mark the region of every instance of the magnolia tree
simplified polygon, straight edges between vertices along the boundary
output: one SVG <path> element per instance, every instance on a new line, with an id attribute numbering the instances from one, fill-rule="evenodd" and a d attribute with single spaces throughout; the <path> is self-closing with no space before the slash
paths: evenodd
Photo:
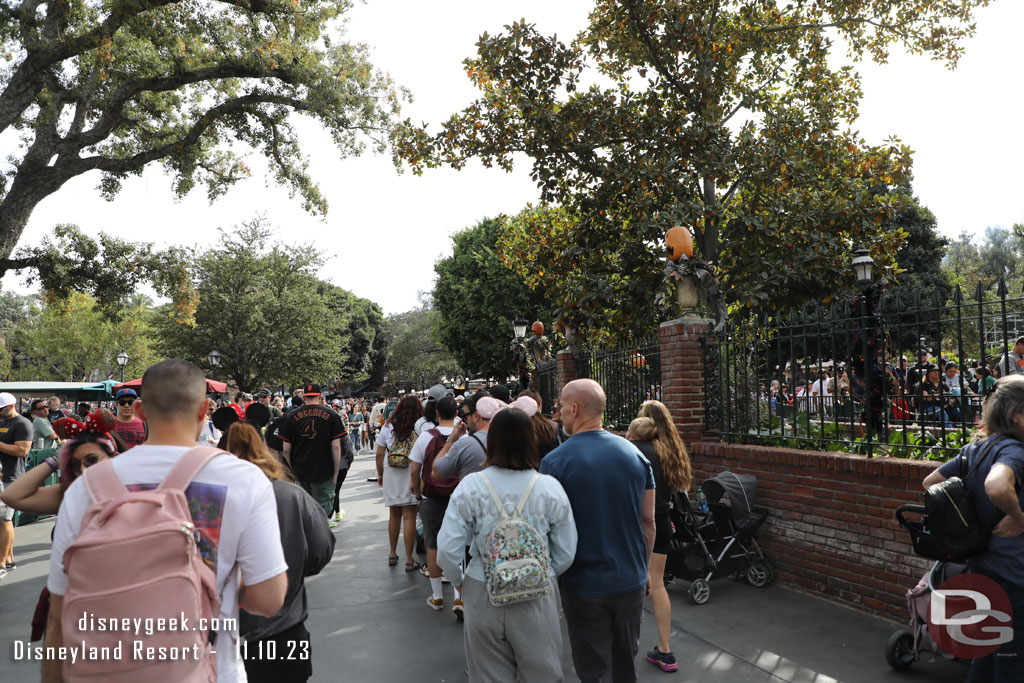
<path id="1" fill-rule="evenodd" d="M 721 273 L 723 294 L 734 310 L 768 312 L 825 296 L 845 287 L 852 244 L 867 243 L 883 271 L 894 267 L 893 256 L 906 234 L 883 228 L 903 200 L 889 190 L 909 179 L 912 153 L 895 138 L 871 145 L 852 130 L 861 93 L 858 72 L 835 53 L 844 46 L 850 62 L 865 58 L 884 62 L 892 45 L 956 66 L 964 39 L 973 33 L 972 12 L 989 1 L 895 0 L 599 0 L 592 10 L 588 27 L 569 43 L 542 34 L 525 20 L 479 38 L 477 56 L 465 61 L 467 75 L 482 93 L 479 99 L 447 120 L 437 133 L 407 124 L 400 151 L 415 170 L 442 164 L 460 168 L 472 157 L 507 170 L 526 156 L 544 204 L 513 220 L 503 253 L 511 266 L 530 271 L 538 259 L 547 265 L 533 280 L 557 281 L 557 314 L 576 331 L 597 328 L 622 333 L 648 327 L 657 320 L 653 299 L 662 282 L 663 237 L 667 228 L 678 223 L 693 230 L 698 257 Z"/>

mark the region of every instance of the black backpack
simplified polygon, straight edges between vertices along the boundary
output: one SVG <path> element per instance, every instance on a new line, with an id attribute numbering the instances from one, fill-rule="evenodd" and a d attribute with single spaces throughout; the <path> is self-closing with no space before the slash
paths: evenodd
<path id="1" fill-rule="evenodd" d="M 972 473 L 994 453 L 999 452 L 995 442 L 1003 442 L 1007 439 L 988 438 L 965 476 L 963 471 L 967 459 L 962 457 L 960 476 L 955 476 L 928 488 L 925 493 L 926 533 L 930 536 L 925 556 L 932 559 L 960 563 L 982 554 L 986 551 L 992 532 L 992 527 L 983 525 L 978 516 L 972 495 L 965 483 Z"/>

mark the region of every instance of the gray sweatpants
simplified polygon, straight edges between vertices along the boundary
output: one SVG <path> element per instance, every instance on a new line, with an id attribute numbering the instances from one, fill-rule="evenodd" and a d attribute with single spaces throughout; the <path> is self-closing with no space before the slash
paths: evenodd
<path id="1" fill-rule="evenodd" d="M 491 605 L 487 597 L 486 585 L 466 576 L 461 594 L 465 605 L 465 647 L 470 683 L 509 683 L 513 681 L 533 683 L 559 683 L 564 680 L 561 666 L 562 640 L 558 608 L 559 595 L 556 583 L 552 579 L 552 590 L 546 597 L 535 600 L 498 607 Z"/>
<path id="2" fill-rule="evenodd" d="M 636 663 L 635 659 L 639 648 L 639 637 L 645 594 L 645 588 L 627 593 L 596 598 L 583 596 L 566 591 L 562 591 L 562 603 L 567 624 L 573 660 L 577 675 L 583 683 L 634 683 L 637 679 Z"/>

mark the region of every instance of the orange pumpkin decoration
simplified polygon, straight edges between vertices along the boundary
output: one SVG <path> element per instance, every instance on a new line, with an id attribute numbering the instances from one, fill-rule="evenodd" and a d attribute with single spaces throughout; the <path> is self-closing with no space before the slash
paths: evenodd
<path id="1" fill-rule="evenodd" d="M 666 236 L 666 241 L 671 260 L 675 262 L 680 260 L 684 254 L 688 258 L 693 258 L 693 240 L 690 232 L 686 227 L 680 226 L 675 226 L 668 230 Z"/>
<path id="2" fill-rule="evenodd" d="M 545 329 L 544 324 L 540 321 L 535 321 L 531 327 L 531 331 L 536 335 L 541 337 L 544 333 Z"/>

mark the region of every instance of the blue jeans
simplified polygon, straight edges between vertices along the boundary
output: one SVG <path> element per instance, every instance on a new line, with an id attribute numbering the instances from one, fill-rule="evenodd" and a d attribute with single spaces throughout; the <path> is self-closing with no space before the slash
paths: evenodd
<path id="1" fill-rule="evenodd" d="M 1014 636 L 1012 641 L 1003 645 L 996 653 L 972 662 L 968 677 L 967 683 L 1018 683 L 1024 680 L 1024 586 L 1020 586 L 988 572 L 976 570 L 979 574 L 987 576 L 997 582 L 1009 596 L 1013 611 L 1013 626 Z"/>

